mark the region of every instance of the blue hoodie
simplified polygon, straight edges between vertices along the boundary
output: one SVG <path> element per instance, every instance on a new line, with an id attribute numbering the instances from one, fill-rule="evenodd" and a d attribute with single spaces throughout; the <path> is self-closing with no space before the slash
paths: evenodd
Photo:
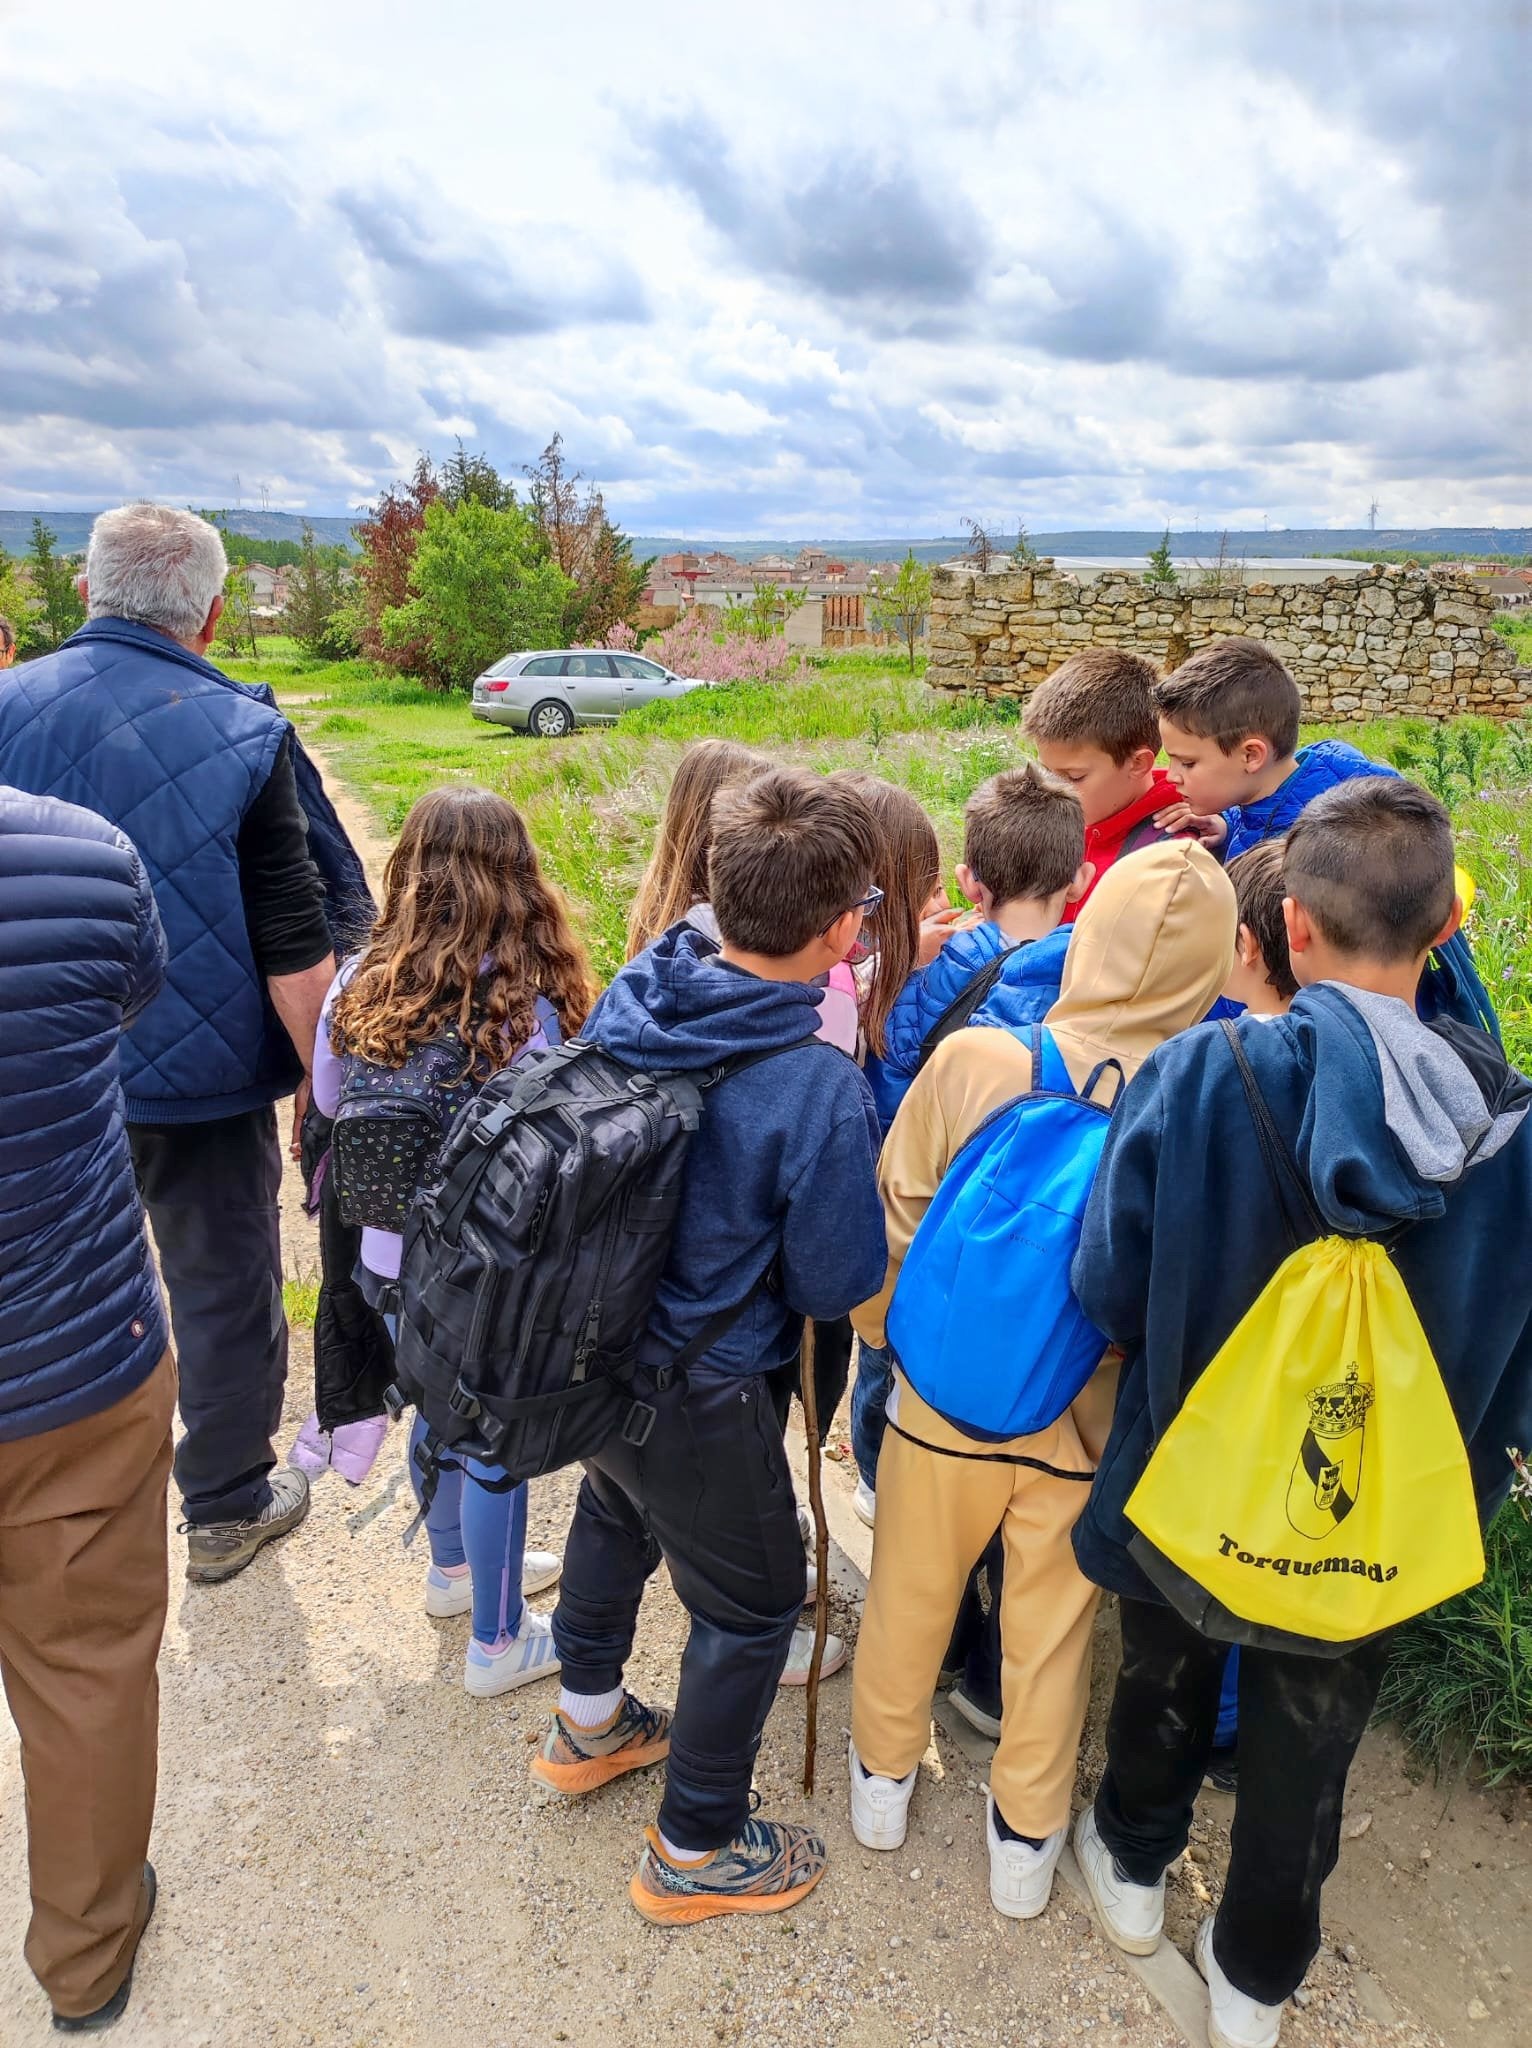
<path id="1" fill-rule="evenodd" d="M 795 1048 L 727 1077 L 706 1092 L 702 1120 L 688 1153 L 681 1211 L 641 1359 L 655 1366 L 674 1356 L 717 1312 L 749 1298 L 749 1305 L 703 1360 L 720 1371 L 743 1375 L 773 1370 L 796 1355 L 804 1317 L 833 1320 L 876 1293 L 884 1277 L 887 1251 L 875 1170 L 880 1135 L 870 1094 L 853 1060 L 816 1037 L 821 991 L 808 985 L 762 980 L 722 961 L 705 935 L 679 924 L 622 969 L 580 1035 L 639 1070 L 704 1069 L 747 1051 Z"/>
<path id="2" fill-rule="evenodd" d="M 1380 776 L 1397 777 L 1395 768 L 1375 762 L 1345 741 L 1326 739 L 1298 748 L 1294 770 L 1272 795 L 1224 812 L 1229 832 L 1221 855 L 1226 864 L 1265 840 L 1285 834 L 1309 803 L 1327 790 L 1354 779 Z"/>
<path id="3" fill-rule="evenodd" d="M 1000 977 L 968 1023 L 1013 1029 L 1040 1022 L 1058 999 L 1071 927 L 1062 925 L 1039 940 L 1015 945 L 994 922 L 986 921 L 949 939 L 932 963 L 913 972 L 896 1000 L 886 1024 L 884 1056 L 869 1055 L 866 1071 L 885 1136 L 919 1068 L 921 1047 L 929 1031 L 972 980 L 999 955 L 1007 955 Z"/>
<path id="4" fill-rule="evenodd" d="M 1243 1020 L 1237 1028 L 1262 1094 L 1309 1184 L 1325 1224 L 1339 1235 L 1377 1237 L 1410 1224 L 1390 1250 L 1430 1343 L 1466 1444 L 1481 1515 L 1486 1521 L 1506 1495 L 1512 1474 L 1505 1447 L 1532 1444 L 1532 1265 L 1518 1254 L 1532 1228 L 1532 1084 L 1509 1068 L 1494 1041 L 1459 1024 L 1424 1026 L 1404 1003 L 1327 983 L 1301 991 L 1285 1018 Z M 1160 1598 L 1129 1554 L 1125 1503 L 1188 1392 L 1291 1249 L 1282 1208 L 1265 1165 L 1235 1062 L 1218 1025 L 1202 1025 L 1167 1043 L 1146 1060 L 1115 1110 L 1072 1272 L 1085 1314 L 1125 1353 L 1113 1427 L 1074 1542 L 1081 1569 L 1098 1584 L 1139 1599 Z"/>

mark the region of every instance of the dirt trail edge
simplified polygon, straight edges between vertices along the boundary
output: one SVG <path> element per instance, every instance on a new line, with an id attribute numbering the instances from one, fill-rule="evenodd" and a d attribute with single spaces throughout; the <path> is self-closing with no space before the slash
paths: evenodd
<path id="1" fill-rule="evenodd" d="M 466 1621 L 432 1622 L 423 1613 L 424 1546 L 400 1547 L 412 1507 L 397 1428 L 369 1479 L 357 1489 L 325 1476 L 306 1527 L 224 1588 L 186 1586 L 171 1504 L 172 1601 L 162 1659 L 161 1795 L 152 1850 L 162 1890 L 117 2048 L 647 2048 L 657 2042 L 811 2048 L 1042 2048 L 1086 2040 L 1102 2048 L 1168 2048 L 1199 2039 L 1196 1993 L 1172 1955 L 1162 1975 L 1191 1999 L 1184 2029 L 1101 1936 L 1067 1881 L 1036 1923 L 1004 1922 L 989 1906 L 983 1828 L 984 1747 L 940 1724 L 932 1731 L 905 1850 L 882 1858 L 856 1846 L 846 1817 L 849 1676 L 825 1682 L 818 1793 L 801 1797 L 802 1694 L 785 1689 L 768 1722 L 756 1777 L 765 1810 L 819 1826 L 832 1855 L 827 1879 L 796 1913 L 661 1932 L 634 1915 L 625 1888 L 659 1795 L 654 1773 L 569 1804 L 533 1787 L 526 1762 L 555 1696 L 549 1683 L 483 1703 L 461 1689 Z M 1351 1801 L 1375 1818 L 1345 1849 L 1326 1913 L 1328 1949 L 1283 2037 L 1297 2048 L 1436 2048 L 1470 2039 L 1469 1999 L 1485 2010 L 1470 2038 L 1496 2048 L 1523 2039 L 1509 1969 L 1527 1955 L 1527 1803 L 1409 1784 L 1388 1741 L 1369 1742 Z M 20 1776 L 13 1742 L 0 1746 L 0 2034 L 3 2048 L 48 2038 L 47 2006 L 20 1958 L 27 1909 Z M 871 1539 L 853 1518 L 844 1413 L 828 1431 L 827 1505 L 834 1537 L 832 1626 L 852 1638 Z M 662 1569 L 646 1597 L 629 1678 L 641 1694 L 672 1699 L 686 1622 Z M 1227 1800 L 1208 1800 L 1172 1888 L 1171 1935 L 1183 1949 L 1226 1853 Z M 574 1503 L 574 1474 L 533 1485 L 530 1541 L 558 1549 Z M 309 1340 L 295 1334 L 283 1449 L 312 1402 Z M 1081 1786 L 1094 1782 L 1112 1631 L 1105 1617 Z M 338 786 L 333 794 L 376 873 L 385 849 L 363 809 Z M 295 1233 L 289 1270 L 313 1265 Z"/>

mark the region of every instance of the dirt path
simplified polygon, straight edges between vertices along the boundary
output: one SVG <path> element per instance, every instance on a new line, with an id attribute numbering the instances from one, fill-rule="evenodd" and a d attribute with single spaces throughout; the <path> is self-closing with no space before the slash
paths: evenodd
<path id="1" fill-rule="evenodd" d="M 354 1490 L 327 1476 L 305 1529 L 224 1589 L 185 1586 L 177 1537 L 162 1675 L 161 1791 L 153 1851 L 163 1887 L 120 2048 L 517 2048 L 647 2048 L 652 2042 L 769 2044 L 777 2048 L 978 2048 L 978 2044 L 1168 2048 L 1187 2038 L 1100 1935 L 1065 1884 L 1040 1922 L 1005 1923 L 988 1906 L 983 1829 L 984 1745 L 936 1728 L 904 1853 L 877 1859 L 856 1847 L 845 1816 L 849 1675 L 827 1681 L 822 1707 L 819 1793 L 801 1796 L 802 1695 L 784 1691 L 767 1726 L 757 1778 L 766 1811 L 820 1826 L 833 1858 L 826 1882 L 794 1915 L 664 1934 L 638 1920 L 624 1893 L 658 1791 L 652 1776 L 569 1806 L 532 1787 L 525 1763 L 552 1701 L 547 1684 L 485 1704 L 468 1699 L 459 1682 L 467 1622 L 431 1623 L 421 1606 L 424 1551 L 402 1551 L 408 1493 L 397 1430 L 369 1482 Z M 1350 1804 L 1353 1827 L 1369 1811 L 1327 1896 L 1327 1948 L 1283 2037 L 1297 2048 L 1516 2048 L 1528 2038 L 1519 1982 L 1528 1944 L 1528 1803 L 1409 1783 L 1386 1736 L 1368 1742 Z M 19 1771 L 10 1742 L 0 1756 L 0 2044 L 45 2039 L 46 2006 L 19 1958 L 26 1911 Z M 1184 1946 L 1224 1864 L 1230 1802 L 1210 1797 L 1171 1890 L 1170 1934 Z M 827 1466 L 839 1629 L 855 1637 L 855 1595 L 871 1541 L 852 1515 L 842 1415 Z M 640 1692 L 672 1698 L 685 1622 L 662 1571 L 646 1600 L 631 1677 Z M 564 1475 L 533 1486 L 531 1540 L 557 1549 L 568 1521 L 574 1482 Z M 1081 1768 L 1082 1797 L 1100 1767 L 1099 1720 L 1113 1652 L 1103 1619 L 1094 1717 Z M 308 1340 L 296 1339 L 284 1445 L 310 1405 Z M 310 1269 L 313 1250 L 294 1232 L 289 1267 Z M 373 840 L 368 821 L 336 790 L 351 829 Z"/>

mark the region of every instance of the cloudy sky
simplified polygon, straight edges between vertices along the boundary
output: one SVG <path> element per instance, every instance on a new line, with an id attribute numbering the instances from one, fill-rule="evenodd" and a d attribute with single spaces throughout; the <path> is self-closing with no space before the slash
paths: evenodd
<path id="1" fill-rule="evenodd" d="M 951 533 L 966 512 L 1032 526 L 1361 524 L 1374 496 L 1386 525 L 1532 519 L 1531 7 L 1526 0 L 1152 0 L 946 0 L 527 5 L 521 0 L 260 0 L 248 8 L 158 0 L 51 10 L 0 0 L 0 506 L 90 507 L 130 493 L 208 504 L 250 503 L 340 513 L 455 436 L 514 471 L 555 429 L 631 530 L 716 537 Z"/>

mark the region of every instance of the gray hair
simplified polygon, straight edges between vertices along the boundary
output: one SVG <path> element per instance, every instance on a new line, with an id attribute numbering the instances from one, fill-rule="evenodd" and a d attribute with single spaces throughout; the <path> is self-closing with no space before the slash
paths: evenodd
<path id="1" fill-rule="evenodd" d="M 101 514 L 92 526 L 86 565 L 90 618 L 119 617 L 155 628 L 185 641 L 200 633 L 213 602 L 221 592 L 228 567 L 221 535 L 211 523 L 192 512 L 136 501 Z"/>

